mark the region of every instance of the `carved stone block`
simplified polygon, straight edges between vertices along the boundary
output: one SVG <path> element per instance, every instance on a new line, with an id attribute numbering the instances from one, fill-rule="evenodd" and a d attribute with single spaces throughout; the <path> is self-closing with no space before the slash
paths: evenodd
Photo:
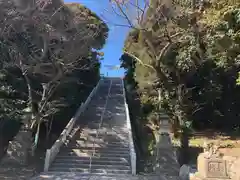
<path id="1" fill-rule="evenodd" d="M 235 180 L 240 180 L 240 158 L 238 158 L 232 165 L 229 170 L 232 177 L 231 178 Z"/>
<path id="2" fill-rule="evenodd" d="M 204 153 L 202 154 L 200 154 L 198 158 L 198 171 L 201 176 L 201 177 L 206 178 L 219 178 L 224 179 L 229 178 L 228 173 L 227 175 L 226 161 L 220 158 L 214 157 L 207 158 Z"/>

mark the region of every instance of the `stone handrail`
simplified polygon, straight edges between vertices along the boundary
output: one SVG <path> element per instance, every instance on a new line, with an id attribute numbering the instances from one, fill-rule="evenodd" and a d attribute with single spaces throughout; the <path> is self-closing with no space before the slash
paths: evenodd
<path id="1" fill-rule="evenodd" d="M 76 113 L 71 119 L 66 126 L 58 138 L 50 149 L 47 149 L 45 158 L 44 171 L 45 172 L 47 172 L 51 164 L 60 150 L 61 147 L 67 138 L 68 136 L 71 132 L 74 126 L 76 121 L 81 114 L 85 110 L 91 99 L 96 92 L 99 86 L 101 79 L 100 79 L 98 83 L 93 89 L 84 103 L 81 103 L 81 105 L 78 109 Z"/>
<path id="2" fill-rule="evenodd" d="M 122 81 L 123 89 L 124 101 L 126 114 L 127 122 L 127 126 L 129 134 L 128 133 L 129 137 L 129 144 L 130 154 L 131 162 L 132 174 L 135 175 L 136 175 L 136 154 L 134 146 L 132 131 L 130 119 L 129 113 L 129 109 L 126 99 L 126 94 L 123 79 Z"/>

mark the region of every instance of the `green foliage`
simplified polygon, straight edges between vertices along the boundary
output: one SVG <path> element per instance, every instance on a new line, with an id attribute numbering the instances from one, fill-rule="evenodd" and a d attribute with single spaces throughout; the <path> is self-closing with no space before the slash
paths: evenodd
<path id="1" fill-rule="evenodd" d="M 157 0 L 155 1 L 150 1 L 150 5 L 144 14 L 143 18 L 140 17 L 139 24 L 131 30 L 125 42 L 124 54 L 121 59 L 122 65 L 126 70 L 126 87 L 133 87 L 133 91 L 127 91 L 128 96 L 138 97 L 138 101 L 135 99 L 128 98 L 129 107 L 132 111 L 138 106 L 138 112 L 131 116 L 132 121 L 136 123 L 137 129 L 143 129 L 147 126 L 151 132 L 152 136 L 148 140 L 148 144 L 138 140 L 138 146 L 144 146 L 149 147 L 148 153 L 142 154 L 143 156 L 153 151 L 156 141 L 156 133 L 160 127 L 160 115 L 163 107 L 171 119 L 172 131 L 176 137 L 181 137 L 181 152 L 183 158 L 188 157 L 188 138 L 193 130 L 213 128 L 217 130 L 231 131 L 240 127 L 239 115 L 240 95 L 240 88 L 236 85 L 240 83 L 240 43 L 240 1 L 232 0 L 227 1 L 223 0 L 200 1 L 183 0 L 165 1 Z M 136 130 L 136 134 L 142 139 L 148 136 L 143 133 L 144 131 Z M 186 158 L 181 163 L 188 163 Z"/>
<path id="2" fill-rule="evenodd" d="M 108 36 L 108 32 L 109 30 L 107 26 L 102 20 L 101 18 L 97 16 L 94 12 L 91 11 L 87 8 L 77 3 L 70 3 L 65 5 L 74 13 L 74 21 L 79 22 L 79 28 L 81 28 L 82 24 L 82 22 L 86 21 L 87 23 L 88 30 L 92 30 L 94 32 L 92 36 L 95 40 L 96 43 L 93 47 L 97 49 L 101 49 L 105 43 Z"/>
<path id="3" fill-rule="evenodd" d="M 238 74 L 237 85 L 240 85 L 240 71 Z"/>
<path id="4" fill-rule="evenodd" d="M 136 28 L 131 31 L 126 39 L 124 51 L 131 56 L 136 65 L 132 66 L 129 59 L 126 57 L 122 63 L 126 71 L 126 75 L 135 78 L 130 81 L 126 81 L 127 84 L 138 83 L 135 89 L 140 95 L 142 107 L 147 108 L 148 117 L 152 114 L 158 114 L 159 106 L 164 107 L 171 118 L 173 125 L 177 124 L 181 129 L 204 128 L 230 129 L 235 127 L 240 126 L 238 118 L 239 114 L 237 108 L 239 104 L 240 93 L 236 81 L 240 84 L 239 76 L 240 40 L 239 36 L 240 24 L 240 1 L 223 1 L 225 0 L 206 2 L 202 5 L 196 4 L 195 9 L 192 8 L 187 4 L 192 2 L 191 1 L 175 1 L 170 5 L 159 0 L 147 10 L 145 19 L 139 25 L 140 28 Z M 158 100 L 159 90 L 161 94 L 161 101 Z M 159 119 L 154 124 L 158 126 Z M 152 120 L 148 118 L 150 125 Z"/>
<path id="5" fill-rule="evenodd" d="M 1 57 L 0 66 L 0 134 L 7 142 L 16 133 L 21 123 L 28 126 L 33 125 L 31 131 L 35 132 L 37 125 L 42 124 L 43 130 L 45 130 L 49 121 L 53 120 L 52 132 L 60 133 L 63 128 L 73 115 L 78 107 L 86 98 L 99 79 L 100 59 L 104 55 L 97 51 L 104 46 L 108 33 L 108 27 L 98 16 L 82 5 L 75 3 L 66 5 L 59 1 L 53 1 L 49 4 L 43 4 L 39 5 L 38 2 L 30 3 L 21 0 L 17 1 L 0 1 L 0 53 Z M 31 119 L 32 114 L 35 118 Z M 5 133 L 7 130 L 9 134 Z"/>

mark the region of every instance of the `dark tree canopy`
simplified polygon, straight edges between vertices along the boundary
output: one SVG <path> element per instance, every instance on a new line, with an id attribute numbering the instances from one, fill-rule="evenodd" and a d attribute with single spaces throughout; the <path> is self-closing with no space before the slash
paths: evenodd
<path id="1" fill-rule="evenodd" d="M 1 97 L 0 116 L 0 147 L 2 148 L 18 131 L 20 123 L 35 134 L 37 127 L 41 125 L 43 130 L 52 125 L 50 132 L 60 133 L 68 121 L 73 115 L 77 108 L 86 98 L 98 81 L 100 77 L 100 60 L 103 54 L 98 51 L 102 49 L 108 36 L 108 27 L 97 15 L 85 7 L 77 3 L 65 4 L 60 0 L 40 0 L 36 1 L 16 0 L 11 0 L 7 1 L 0 1 L 0 82 L 1 86 L 0 93 Z M 45 136 L 45 134 L 40 134 L 40 136 Z"/>

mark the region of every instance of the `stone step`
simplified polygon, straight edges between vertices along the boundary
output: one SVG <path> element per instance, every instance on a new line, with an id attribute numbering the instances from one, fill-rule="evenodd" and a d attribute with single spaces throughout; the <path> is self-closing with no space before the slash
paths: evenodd
<path id="1" fill-rule="evenodd" d="M 108 143 L 110 142 L 99 142 L 83 141 L 77 141 L 75 142 L 73 141 L 66 144 L 66 146 L 70 148 L 72 148 L 77 147 L 75 148 L 84 147 L 93 147 L 93 143 L 94 144 L 95 144 L 94 146 L 96 147 L 100 147 L 115 148 L 129 148 L 129 144 L 127 143 L 112 142 Z"/>
<path id="2" fill-rule="evenodd" d="M 92 135 L 97 134 L 102 135 L 106 134 L 111 135 L 127 135 L 129 134 L 127 130 L 123 131 L 125 130 L 121 130 L 115 129 L 105 128 L 101 127 L 99 130 L 99 128 L 95 129 L 86 128 L 82 129 L 81 135 L 82 134 L 90 134 L 90 135 L 94 134 Z"/>
<path id="3" fill-rule="evenodd" d="M 167 120 L 171 119 L 167 116 L 160 116 L 160 118 L 159 116 L 160 120 Z"/>
<path id="4" fill-rule="evenodd" d="M 87 168 L 88 169 L 82 168 L 71 168 L 58 167 L 54 168 L 50 168 L 49 171 L 52 172 L 72 172 L 83 173 L 90 174 L 88 173 L 95 174 L 130 174 L 131 172 L 131 170 L 127 170 L 111 169 L 91 169 L 91 170 Z"/>
<path id="5" fill-rule="evenodd" d="M 118 97 L 121 97 L 122 99 L 123 95 L 122 91 L 117 91 L 119 92 L 116 92 L 110 96 Z"/>
<path id="6" fill-rule="evenodd" d="M 68 144 L 92 144 L 90 143 L 94 144 L 93 143 L 101 145 L 112 145 L 119 146 L 117 145 L 122 146 L 128 146 L 129 144 L 130 143 L 123 141 L 125 142 L 121 141 L 105 141 L 101 139 L 95 139 L 95 140 L 93 139 L 89 140 L 88 138 L 88 141 L 86 137 L 86 139 L 80 138 L 82 139 L 76 139 L 71 141 L 70 139 L 70 142 Z"/>
<path id="7" fill-rule="evenodd" d="M 147 177 L 143 178 L 144 177 L 139 178 L 138 176 L 132 176 L 131 173 L 121 173 L 121 170 L 120 173 L 107 173 L 109 174 L 103 173 L 96 173 L 90 172 L 92 173 L 71 172 L 64 172 L 50 171 L 46 173 L 42 173 L 38 176 L 31 179 L 32 180 L 52 179 L 60 180 L 64 179 L 65 180 L 105 180 L 145 180 L 146 178 Z M 152 180 L 169 180 L 166 178 L 161 178 L 159 179 L 159 174 L 156 179 L 150 179 Z M 173 180 L 177 180 L 179 179 L 175 179 Z"/>
<path id="8" fill-rule="evenodd" d="M 74 152 L 67 152 L 59 151 L 61 152 L 57 155 L 60 156 L 71 156 L 76 158 L 81 157 L 88 157 L 93 156 L 93 152 L 80 152 L 82 151 Z M 119 154 L 115 152 L 110 153 L 108 152 L 103 153 L 105 152 L 100 152 L 102 153 L 96 153 L 95 152 L 94 157 L 110 157 L 108 158 L 115 157 L 128 157 L 130 156 L 129 153 L 130 152 L 122 153 Z"/>
<path id="9" fill-rule="evenodd" d="M 90 143 L 86 142 L 88 143 L 83 143 L 79 144 L 75 143 L 71 143 L 67 144 L 67 147 L 65 148 L 70 148 L 74 149 L 72 148 L 79 149 L 90 149 L 94 148 L 96 149 L 105 148 L 114 149 L 127 150 L 129 149 L 128 145 L 114 144 L 104 144 L 94 143 Z"/>
<path id="10" fill-rule="evenodd" d="M 95 169 L 105 169 L 112 170 L 110 169 L 123 170 L 130 170 L 130 166 L 129 165 L 119 164 L 110 164 L 112 165 L 104 164 L 91 164 L 90 166 L 90 163 L 86 164 L 75 163 L 75 162 L 68 163 L 64 162 L 66 163 L 55 163 L 50 167 L 54 169 L 55 168 L 65 168 L 69 169 L 78 168 L 90 169 L 88 168 Z"/>
<path id="11" fill-rule="evenodd" d="M 169 117 L 166 113 L 160 112 L 159 115 L 161 117 L 168 117 L 169 119 Z"/>
<path id="12" fill-rule="evenodd" d="M 114 160 L 107 158 L 109 159 L 99 158 L 86 158 L 88 159 L 84 158 L 74 158 L 70 159 L 72 158 L 68 158 L 62 159 L 58 158 L 52 163 L 54 164 L 65 163 L 63 164 L 67 163 L 80 164 L 89 164 L 91 160 L 92 165 L 93 164 L 104 165 L 129 165 L 129 160 L 125 159 L 115 159 L 117 158 L 113 159 Z"/>
<path id="13" fill-rule="evenodd" d="M 97 138 L 95 137 L 102 138 L 111 138 L 124 139 L 128 138 L 129 135 L 128 134 L 124 134 L 110 133 L 97 133 L 99 134 L 93 133 L 81 133 L 80 136 L 82 138 L 86 138 L 90 137 Z"/>
<path id="14" fill-rule="evenodd" d="M 107 154 L 112 155 L 117 154 L 122 155 L 120 154 L 124 155 L 122 156 L 129 155 L 129 150 L 125 150 L 124 148 L 124 150 L 110 149 L 101 149 L 97 150 L 91 149 L 71 149 L 65 148 L 61 150 L 60 155 L 61 153 L 64 154 L 78 154 L 76 155 L 83 153 L 91 154 L 95 153 L 97 155 L 109 155 Z"/>
<path id="15" fill-rule="evenodd" d="M 112 148 L 110 147 L 114 148 L 118 148 L 117 147 L 121 148 L 122 146 L 122 148 L 129 147 L 129 144 L 127 143 L 123 143 L 125 142 L 121 143 L 119 140 L 118 142 L 114 141 L 107 142 L 106 140 L 104 141 L 84 141 L 80 140 L 82 141 L 76 140 L 78 141 L 72 141 L 68 143 L 67 142 L 65 146 L 68 147 L 72 148 L 77 147 L 75 148 L 80 149 L 82 147 L 93 147 L 93 143 L 95 147 L 100 147 L 105 148 L 103 147 Z"/>
<path id="16" fill-rule="evenodd" d="M 74 139 L 74 141 L 78 143 L 79 142 L 90 142 L 94 143 L 92 142 L 99 143 L 104 143 L 108 142 L 112 143 L 123 144 L 121 143 L 126 144 L 128 142 L 128 138 L 124 139 L 126 140 L 116 138 L 106 137 L 107 138 L 99 137 L 100 138 L 89 136 L 85 136 L 87 137 L 83 137 Z"/>
<path id="17" fill-rule="evenodd" d="M 76 173 L 66 172 L 48 172 L 46 173 L 42 173 L 38 176 L 31 179 L 32 180 L 54 179 L 57 180 L 63 179 L 66 180 L 99 180 L 179 180 L 179 178 L 178 176 L 174 176 L 168 177 L 166 176 L 153 174 L 143 175 L 132 176 L 131 174 L 106 174 L 108 175 L 102 174 L 86 174 L 80 173 L 74 172 Z"/>
<path id="18" fill-rule="evenodd" d="M 129 148 L 113 147 L 114 148 L 104 147 L 82 147 L 78 148 L 74 147 L 72 148 L 68 146 L 63 148 L 62 147 L 61 151 L 72 151 L 76 152 L 79 151 L 84 152 L 88 151 L 90 152 L 95 150 L 97 152 L 107 152 L 105 153 L 110 152 L 108 153 L 114 152 L 112 153 L 119 152 L 129 152 Z"/>
<path id="19" fill-rule="evenodd" d="M 119 129 L 119 130 L 123 128 L 125 129 L 127 128 L 122 126 L 125 125 L 127 121 L 125 120 L 126 121 L 122 121 L 121 125 L 117 124 L 117 125 L 112 122 L 114 124 L 109 124 L 109 122 L 106 122 L 108 120 L 104 120 L 106 121 L 100 125 L 102 126 L 100 127 L 108 128 L 112 128 Z M 91 120 L 89 120 L 88 127 L 92 129 L 100 128 L 99 127 L 99 122 L 97 123 L 91 122 Z"/>
<path id="20" fill-rule="evenodd" d="M 96 143 L 97 141 L 110 142 L 121 142 L 125 141 L 126 143 L 129 139 L 128 137 L 120 136 L 103 135 L 101 137 L 101 135 L 99 136 L 92 136 L 88 135 L 90 136 L 82 136 L 79 138 L 77 139 L 76 137 L 76 140 L 81 139 L 79 140 L 91 141 Z"/>
<path id="21" fill-rule="evenodd" d="M 96 157 L 91 157 L 92 161 L 108 161 L 112 162 L 110 161 L 125 162 L 130 162 L 130 156 L 128 157 L 98 157 L 94 156 Z M 59 161 L 66 161 L 64 160 L 70 161 L 74 160 L 79 161 L 90 161 L 90 157 L 76 157 L 67 155 L 63 156 L 65 155 L 61 156 L 57 156 L 56 161 L 58 160 Z"/>
<path id="22" fill-rule="evenodd" d="M 124 128 L 120 125 L 116 125 L 107 123 L 103 123 L 102 122 L 101 127 L 110 128 L 114 128 L 119 129 Z M 99 122 L 95 123 L 97 122 L 93 123 L 95 122 L 91 122 L 91 120 L 89 120 L 88 127 L 92 129 L 100 128 L 99 127 Z M 127 122 L 122 121 L 122 125 L 123 125 Z"/>

